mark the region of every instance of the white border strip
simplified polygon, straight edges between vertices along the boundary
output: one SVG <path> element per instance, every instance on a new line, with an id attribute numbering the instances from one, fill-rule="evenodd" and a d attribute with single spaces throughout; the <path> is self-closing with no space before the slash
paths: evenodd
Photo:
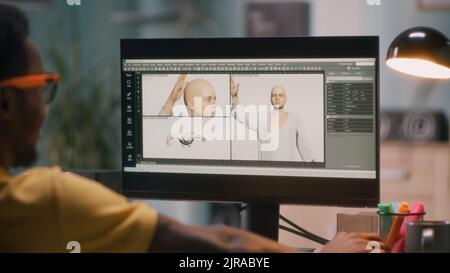
<path id="1" fill-rule="evenodd" d="M 342 178 L 349 178 L 372 179 L 376 179 L 376 171 L 354 170 L 335 170 L 311 168 L 283 168 L 261 167 L 244 167 L 212 166 L 186 165 L 167 165 L 137 164 L 136 167 L 125 167 L 124 172 L 172 173 L 206 174 L 241 175 L 253 175 L 276 176 L 310 177 Z"/>

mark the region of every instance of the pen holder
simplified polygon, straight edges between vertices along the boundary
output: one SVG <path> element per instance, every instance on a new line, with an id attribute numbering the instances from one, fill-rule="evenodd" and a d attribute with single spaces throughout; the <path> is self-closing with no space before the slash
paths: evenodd
<path id="1" fill-rule="evenodd" d="M 377 211 L 377 213 L 379 216 L 379 224 L 380 222 L 379 228 L 380 232 L 379 233 L 381 238 L 385 240 L 387 239 L 391 227 L 393 222 L 396 217 L 404 217 L 403 220 L 403 224 L 406 223 L 414 221 L 420 221 L 424 220 L 424 215 L 425 217 L 426 212 L 416 213 L 389 213 L 385 212 Z"/>

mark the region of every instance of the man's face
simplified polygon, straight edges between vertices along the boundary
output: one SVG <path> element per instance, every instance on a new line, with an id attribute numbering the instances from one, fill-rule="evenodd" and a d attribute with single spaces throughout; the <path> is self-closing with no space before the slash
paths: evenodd
<path id="1" fill-rule="evenodd" d="M 276 86 L 272 89 L 271 96 L 271 102 L 275 109 L 280 110 L 284 108 L 286 101 L 286 92 L 284 87 L 280 86 Z"/>
<path id="2" fill-rule="evenodd" d="M 37 152 L 36 147 L 40 137 L 41 128 L 47 114 L 48 108 L 44 100 L 44 92 L 42 88 L 37 89 L 23 90 L 8 90 L 12 95 L 13 99 L 10 100 L 11 105 L 10 109 L 11 115 L 11 119 L 7 121 L 6 126 L 8 129 L 10 138 L 9 139 L 13 155 L 12 167 L 25 166 L 30 166 L 37 158 Z M 27 72 L 23 75 L 36 74 L 40 74 L 44 72 L 41 57 L 37 48 L 33 45 L 31 41 L 27 39 L 26 43 L 26 47 L 29 57 L 29 66 Z"/>
<path id="3" fill-rule="evenodd" d="M 210 117 L 215 116 L 216 108 L 216 94 L 213 86 L 209 82 L 205 80 L 198 79 L 190 82 L 186 87 L 184 97 L 185 95 L 185 103 L 189 110 L 191 116 L 201 116 Z"/>

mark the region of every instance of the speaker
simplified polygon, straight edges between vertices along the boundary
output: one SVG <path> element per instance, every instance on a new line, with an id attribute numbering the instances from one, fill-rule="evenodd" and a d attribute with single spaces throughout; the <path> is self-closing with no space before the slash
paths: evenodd
<path id="1" fill-rule="evenodd" d="M 396 111 L 383 111 L 380 116 L 380 139 L 383 141 L 399 141 L 422 142 L 426 143 L 431 142 L 439 142 L 448 141 L 448 122 L 446 116 L 443 112 L 423 111 L 412 111 L 408 112 Z"/>

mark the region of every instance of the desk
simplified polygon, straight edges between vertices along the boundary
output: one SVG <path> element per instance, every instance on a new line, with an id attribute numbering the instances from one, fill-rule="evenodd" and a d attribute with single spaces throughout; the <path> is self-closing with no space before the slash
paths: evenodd
<path id="1" fill-rule="evenodd" d="M 381 176 L 381 200 L 386 203 L 395 200 L 404 200 L 409 202 L 420 200 L 424 202 L 427 213 L 424 219 L 429 220 L 450 219 L 450 180 L 449 175 L 450 159 L 450 145 L 441 143 L 421 144 L 390 142 L 381 144 L 380 160 Z M 281 206 L 280 213 L 308 230 L 326 238 L 330 239 L 336 234 L 336 213 L 347 213 L 354 214 L 364 211 L 376 211 L 376 209 L 344 208 L 307 206 Z M 279 232 L 279 241 L 284 244 L 295 247 L 310 247 L 315 248 L 320 245 L 284 231 Z"/>

